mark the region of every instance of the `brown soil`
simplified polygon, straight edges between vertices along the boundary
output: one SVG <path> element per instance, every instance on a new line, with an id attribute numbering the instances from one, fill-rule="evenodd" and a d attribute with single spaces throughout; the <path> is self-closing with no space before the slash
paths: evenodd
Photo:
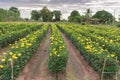
<path id="1" fill-rule="evenodd" d="M 16 80 L 51 80 L 55 77 L 54 76 L 53 74 L 52 77 L 47 67 L 47 63 L 48 55 L 50 44 L 50 35 L 51 33 L 49 29 L 49 33 L 47 35 L 46 39 L 43 41 L 41 43 L 38 49 L 34 55 L 29 61 L 26 65 L 23 70 L 20 74 Z"/>
<path id="2" fill-rule="evenodd" d="M 84 59 L 79 52 L 67 37 L 63 34 L 62 35 L 62 36 L 66 45 L 68 53 L 69 53 L 69 57 L 66 70 L 67 74 L 66 73 L 67 77 L 67 80 L 99 80 L 99 76 L 98 75 L 88 64 Z"/>
<path id="3" fill-rule="evenodd" d="M 50 73 L 47 67 L 47 63 L 48 55 L 50 44 L 50 35 L 51 33 L 49 29 L 49 33 L 48 33 L 46 38 L 40 45 L 38 49 L 34 55 L 29 61 L 21 72 L 16 80 L 94 80 L 98 80 L 98 75 L 88 64 L 80 54 L 78 51 L 70 41 L 63 33 L 62 36 L 65 42 L 67 48 L 68 54 L 69 52 L 69 57 L 66 69 L 66 72 L 62 72 L 58 73 L 57 77 L 59 78 L 57 79 L 56 79 L 56 75 L 51 73 L 51 71 Z"/>

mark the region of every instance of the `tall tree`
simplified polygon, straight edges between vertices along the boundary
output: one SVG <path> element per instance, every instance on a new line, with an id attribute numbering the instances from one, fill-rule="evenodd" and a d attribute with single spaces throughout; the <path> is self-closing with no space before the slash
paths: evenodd
<path id="1" fill-rule="evenodd" d="M 104 23 L 102 24 L 108 23 L 112 23 L 114 19 L 113 15 L 107 11 L 103 10 L 101 11 L 97 11 L 95 15 L 93 15 L 93 18 L 95 18 L 99 19 L 100 23 Z"/>
<path id="2" fill-rule="evenodd" d="M 79 12 L 77 10 L 73 10 L 68 18 L 68 21 L 73 22 L 78 22 L 79 24 L 80 21 L 80 17 L 81 19 Z"/>
<path id="3" fill-rule="evenodd" d="M 53 14 L 52 13 L 47 7 L 43 7 L 43 8 L 40 12 L 41 16 L 43 21 L 47 22 L 48 21 L 52 21 Z"/>
<path id="4" fill-rule="evenodd" d="M 18 16 L 19 18 L 20 16 L 20 10 L 19 12 L 18 8 L 14 7 L 10 7 L 10 9 L 9 10 L 16 13 Z"/>
<path id="5" fill-rule="evenodd" d="M 40 17 L 40 15 L 38 11 L 37 10 L 33 10 L 31 13 L 31 19 L 38 21 L 38 20 Z"/>
<path id="6" fill-rule="evenodd" d="M 20 20 L 20 15 L 19 17 L 18 12 L 15 12 L 11 10 L 5 10 L 0 8 L 0 21 L 13 21 Z"/>
<path id="7" fill-rule="evenodd" d="M 54 21 L 60 21 L 61 19 L 61 14 L 62 16 L 61 11 L 57 10 L 54 10 L 53 13 L 54 18 L 55 17 Z"/>

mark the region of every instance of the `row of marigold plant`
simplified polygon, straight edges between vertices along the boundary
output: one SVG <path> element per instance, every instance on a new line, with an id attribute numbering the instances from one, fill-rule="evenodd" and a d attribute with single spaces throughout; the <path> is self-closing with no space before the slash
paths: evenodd
<path id="1" fill-rule="evenodd" d="M 51 72 L 56 73 L 61 71 L 65 71 L 67 63 L 68 57 L 68 53 L 66 49 L 66 46 L 60 32 L 54 24 L 51 25 L 52 31 L 52 33 L 50 37 L 50 47 L 49 54 L 48 63 L 48 67 Z"/>
<path id="2" fill-rule="evenodd" d="M 13 24 L 5 24 L 6 26 L 10 28 L 9 31 L 1 35 L 0 36 L 0 49 L 4 47 L 9 45 L 9 44 L 13 43 L 21 38 L 25 37 L 25 36 L 31 32 L 36 30 L 40 28 L 41 28 L 42 25 L 40 24 L 29 24 L 31 25 L 27 24 L 29 25 L 25 24 L 19 24 L 19 26 L 16 22 L 16 25 L 14 22 Z M 6 28 L 3 30 L 7 31 L 9 29 L 7 28 L 6 30 Z M 11 26 L 12 25 L 14 25 L 14 27 L 11 28 Z M 15 31 L 13 31 L 13 28 L 14 28 Z M 10 26 L 9 26 L 7 25 L 11 25 Z M 22 27 L 21 29 L 19 28 Z M 3 25 L 3 27 L 4 27 L 4 26 Z M 17 26 L 18 26 L 18 27 L 17 28 Z"/>
<path id="3" fill-rule="evenodd" d="M 0 23 L 0 35 L 8 34 L 18 30 L 24 29 L 26 27 L 31 25 L 32 24 L 22 23 Z"/>
<path id="4" fill-rule="evenodd" d="M 14 44 L 10 45 L 10 49 L 8 53 L 4 53 L 4 55 L 0 57 L 0 79 L 7 80 L 12 80 L 12 76 L 11 78 L 12 75 L 14 80 L 15 79 L 19 73 L 20 71 L 21 70 L 22 70 L 24 66 L 28 61 L 34 53 L 38 47 L 40 42 L 42 41 L 46 34 L 48 30 L 48 26 L 46 25 L 43 26 L 39 29 L 36 31 L 32 32 L 25 37 L 21 39 L 17 42 Z"/>
<path id="5" fill-rule="evenodd" d="M 97 27 L 90 27 L 90 28 L 83 26 L 85 27 L 73 27 L 72 30 L 76 29 L 76 32 L 83 35 L 88 38 L 89 38 L 94 42 L 98 43 L 98 45 L 102 47 L 104 49 L 108 50 L 110 54 L 108 56 L 112 55 L 116 55 L 114 56 L 117 57 L 118 61 L 120 61 L 120 57 L 119 59 L 120 56 L 120 52 L 119 54 L 120 50 L 120 47 L 119 49 L 120 45 L 120 35 L 119 37 L 120 33 L 119 34 L 120 30 L 117 28 L 109 27 L 111 28 L 107 27 L 103 28 L 105 27 L 103 27 L 99 29 L 99 27 L 95 28 Z M 104 29 L 105 30 L 100 30 L 100 29 Z M 88 33 L 90 34 L 85 34 Z"/>
<path id="6" fill-rule="evenodd" d="M 117 63 L 115 59 L 116 55 L 115 53 L 111 53 L 108 49 L 109 48 L 104 48 L 105 45 L 102 45 L 102 47 L 100 41 L 99 43 L 96 37 L 93 38 L 93 36 L 96 36 L 98 35 L 96 34 L 93 35 L 93 32 L 97 32 L 94 30 L 97 30 L 93 27 L 94 28 L 90 28 L 91 32 L 87 29 L 89 29 L 89 27 L 81 26 L 82 27 L 78 26 L 74 26 L 76 25 L 72 26 L 63 24 L 60 24 L 56 26 L 58 27 L 58 28 L 67 35 L 67 36 L 72 42 L 81 53 L 89 64 L 101 75 L 102 73 L 103 65 L 105 58 L 106 60 L 106 64 L 104 70 L 104 72 L 112 72 L 112 74 L 106 74 L 105 77 L 113 77 L 116 73 L 118 70 L 118 68 Z"/>

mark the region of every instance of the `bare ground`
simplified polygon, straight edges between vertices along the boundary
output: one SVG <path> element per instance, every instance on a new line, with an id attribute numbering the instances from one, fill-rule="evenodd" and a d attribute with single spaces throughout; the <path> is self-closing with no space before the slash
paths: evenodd
<path id="1" fill-rule="evenodd" d="M 51 33 L 49 29 L 49 33 L 47 35 L 46 39 L 43 41 L 42 42 L 39 47 L 35 54 L 34 55 L 26 65 L 25 67 L 16 80 L 50 80 L 54 79 L 54 75 L 51 76 L 51 75 L 47 67 L 47 63 L 48 53 L 50 45 L 50 33 Z"/>
<path id="2" fill-rule="evenodd" d="M 67 77 L 67 80 L 99 80 L 99 76 L 98 75 L 88 64 L 84 59 L 79 52 L 67 37 L 63 34 L 62 35 L 62 36 L 66 45 L 68 53 L 69 53 L 69 57 L 66 70 L 67 74 L 66 73 Z"/>
<path id="3" fill-rule="evenodd" d="M 40 45 L 38 49 L 34 55 L 29 61 L 19 75 L 16 80 L 99 80 L 98 77 L 98 75 L 88 64 L 80 54 L 78 51 L 70 41 L 63 33 L 62 36 L 65 42 L 67 48 L 68 54 L 69 52 L 69 57 L 66 69 L 66 72 L 62 72 L 58 73 L 58 79 L 56 79 L 56 75 L 51 73 L 51 71 L 50 73 L 47 67 L 47 62 L 49 50 L 50 44 L 50 33 L 51 33 L 49 29 L 49 33 L 48 33 L 46 38 Z"/>

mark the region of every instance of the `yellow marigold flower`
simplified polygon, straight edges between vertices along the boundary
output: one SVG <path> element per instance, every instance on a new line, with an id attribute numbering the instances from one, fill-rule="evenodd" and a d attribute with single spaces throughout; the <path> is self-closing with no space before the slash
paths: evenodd
<path id="1" fill-rule="evenodd" d="M 8 61 L 11 61 L 13 59 L 9 58 Z"/>
<path id="2" fill-rule="evenodd" d="M 50 53 L 50 56 L 52 56 L 52 53 Z"/>
<path id="3" fill-rule="evenodd" d="M 53 51 L 56 51 L 56 48 L 53 48 Z"/>
<path id="4" fill-rule="evenodd" d="M 55 51 L 54 53 L 56 56 L 57 52 L 57 51 Z"/>
<path id="5" fill-rule="evenodd" d="M 59 57 L 61 55 L 56 55 Z"/>
<path id="6" fill-rule="evenodd" d="M 87 49 L 91 49 L 91 47 L 92 46 L 88 45 L 84 48 Z"/>
<path id="7" fill-rule="evenodd" d="M 113 40 L 110 40 L 110 43 L 113 43 Z"/>
<path id="8" fill-rule="evenodd" d="M 30 46 L 29 47 L 33 45 L 30 43 L 26 45 Z"/>
<path id="9" fill-rule="evenodd" d="M 65 48 L 65 46 L 61 46 L 64 48 Z"/>
<path id="10" fill-rule="evenodd" d="M 15 47 L 18 48 L 18 46 Z"/>
<path id="11" fill-rule="evenodd" d="M 115 54 L 111 54 L 111 57 L 115 57 Z"/>
<path id="12" fill-rule="evenodd" d="M 24 43 L 23 44 L 22 42 L 21 47 L 24 47 Z"/>
<path id="13" fill-rule="evenodd" d="M 5 66 L 2 65 L 0 65 L 0 69 L 1 69 Z"/>
<path id="14" fill-rule="evenodd" d="M 2 53 L 5 55 L 8 53 L 4 52 Z"/>
<path id="15" fill-rule="evenodd" d="M 107 56 L 108 57 L 110 57 L 109 53 Z"/>
<path id="16" fill-rule="evenodd" d="M 14 48 L 14 46 L 10 47 L 13 48 Z"/>
<path id="17" fill-rule="evenodd" d="M 18 58 L 15 53 L 12 57 L 13 59 L 17 59 Z"/>
<path id="18" fill-rule="evenodd" d="M 4 57 L 1 61 L 4 62 L 5 62 L 5 61 Z"/>
<path id="19" fill-rule="evenodd" d="M 52 44 L 54 43 L 49 43 Z"/>
<path id="20" fill-rule="evenodd" d="M 21 53 L 18 53 L 19 58 L 21 55 Z"/>
<path id="21" fill-rule="evenodd" d="M 11 55 L 14 53 L 10 52 L 8 53 Z"/>

